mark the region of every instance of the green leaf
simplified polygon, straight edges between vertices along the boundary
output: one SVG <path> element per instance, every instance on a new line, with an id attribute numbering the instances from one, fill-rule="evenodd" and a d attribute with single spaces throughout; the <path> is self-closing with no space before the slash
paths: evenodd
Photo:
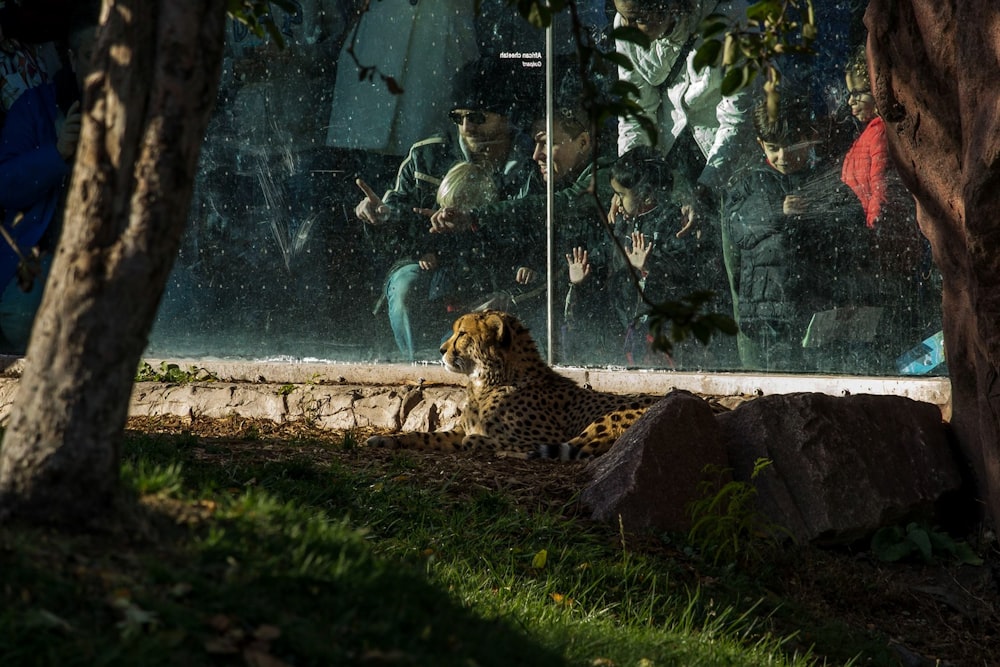
<path id="1" fill-rule="evenodd" d="M 696 71 L 700 71 L 707 66 L 714 66 L 718 65 L 722 48 L 722 42 L 717 39 L 709 39 L 702 44 L 696 51 L 693 61 L 693 65 Z"/>
<path id="2" fill-rule="evenodd" d="M 720 90 L 724 96 L 730 96 L 736 93 L 748 84 L 750 80 L 750 65 L 748 64 L 742 67 L 730 69 L 725 75 L 720 85 Z"/>
<path id="3" fill-rule="evenodd" d="M 877 531 L 873 536 L 871 542 L 871 550 L 881 561 L 894 562 L 906 557 L 916 549 L 916 545 L 906 539 L 902 529 L 898 526 L 887 526 Z"/>
<path id="4" fill-rule="evenodd" d="M 532 560 L 532 567 L 535 569 L 544 569 L 546 565 L 547 561 L 547 549 L 542 549 L 535 554 Z"/>
<path id="5" fill-rule="evenodd" d="M 764 470 L 773 464 L 773 460 L 766 457 L 758 457 L 754 462 L 754 466 L 751 475 L 751 479 L 756 479 L 760 474 Z"/>
<path id="6" fill-rule="evenodd" d="M 271 19 L 274 7 L 294 16 L 299 10 L 297 4 L 291 0 L 266 0 L 262 1 L 242 0 L 227 0 L 227 13 L 231 18 L 244 24 L 252 34 L 261 39 L 265 39 L 265 34 L 269 35 L 272 41 L 280 48 L 285 48 L 284 36 L 280 32 L 275 21 Z"/>
<path id="7" fill-rule="evenodd" d="M 632 62 L 625 54 L 610 51 L 600 53 L 601 58 L 616 65 L 621 68 L 630 71 L 634 69 L 634 66 Z"/>
<path id="8" fill-rule="evenodd" d="M 537 28 L 543 29 L 551 26 L 552 16 L 552 11 L 544 4 L 536 0 L 529 3 L 529 8 L 526 15 L 523 14 L 530 24 Z"/>
<path id="9" fill-rule="evenodd" d="M 969 565 L 979 566 L 983 565 L 984 560 L 977 555 L 967 543 L 963 542 L 955 543 L 954 555 L 961 563 Z"/>
<path id="10" fill-rule="evenodd" d="M 284 37 L 277 25 L 274 21 L 269 21 L 265 24 L 267 32 L 274 43 L 279 49 L 284 49 L 286 45 Z"/>
<path id="11" fill-rule="evenodd" d="M 649 143 L 654 146 L 658 144 L 658 128 L 654 122 L 642 113 L 637 113 L 635 117 L 651 142 Z"/>
<path id="12" fill-rule="evenodd" d="M 933 552 L 938 553 L 948 553 L 961 563 L 971 565 L 982 565 L 983 561 L 971 548 L 967 543 L 957 541 L 950 535 L 945 532 L 937 530 L 926 530 Z"/>
<path id="13" fill-rule="evenodd" d="M 702 38 L 706 39 L 723 33 L 733 25 L 732 21 L 724 14 L 713 13 L 706 17 L 701 23 L 699 28 Z"/>
<path id="14" fill-rule="evenodd" d="M 780 2 L 773 0 L 760 0 L 747 8 L 746 13 L 748 19 L 762 21 L 771 16 L 780 14 L 781 8 Z"/>
<path id="15" fill-rule="evenodd" d="M 624 26 L 613 29 L 611 33 L 612 38 L 616 41 L 623 41 L 633 43 L 644 49 L 648 49 L 651 43 L 647 35 L 636 28 L 629 26 Z"/>
<path id="16" fill-rule="evenodd" d="M 921 526 L 929 538 L 932 550 L 939 553 L 944 552 L 952 554 L 955 552 L 956 544 L 955 540 L 949 534 L 936 530 L 929 529 L 925 526 Z"/>
<path id="17" fill-rule="evenodd" d="M 913 530 L 909 530 L 906 538 L 916 546 L 925 562 L 929 563 L 933 561 L 933 553 L 930 539 L 926 530 L 922 528 L 914 528 Z"/>

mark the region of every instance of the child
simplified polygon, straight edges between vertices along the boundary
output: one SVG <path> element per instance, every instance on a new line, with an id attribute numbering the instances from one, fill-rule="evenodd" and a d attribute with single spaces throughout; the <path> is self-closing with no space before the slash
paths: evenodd
<path id="1" fill-rule="evenodd" d="M 403 263 L 390 272 L 385 289 L 390 323 L 397 346 L 406 356 L 406 360 L 413 360 L 420 339 L 437 331 L 446 331 L 454 317 L 453 312 L 493 287 L 488 276 L 482 276 L 475 272 L 482 249 L 464 243 L 465 239 L 428 234 L 421 237 L 416 261 Z M 438 187 L 436 197 L 437 204 L 466 210 L 492 202 L 497 198 L 497 186 L 489 170 L 482 165 L 464 161 L 455 164 L 445 173 Z M 412 285 L 427 285 L 425 296 L 415 293 Z M 439 341 L 433 340 L 435 350 Z"/>
<path id="2" fill-rule="evenodd" d="M 683 224 L 679 208 L 672 200 L 673 178 L 669 166 L 653 148 L 640 146 L 628 152 L 611 165 L 611 186 L 614 193 L 608 215 L 608 223 L 616 241 L 608 240 L 601 251 L 606 255 L 604 275 L 594 277 L 590 254 L 583 248 L 575 248 L 566 256 L 569 273 L 570 292 L 567 297 L 567 320 L 570 324 L 580 319 L 581 312 L 590 312 L 592 320 L 599 320 L 592 311 L 602 308 L 606 314 L 603 319 L 611 332 L 605 344 L 624 351 L 624 361 L 630 365 L 674 365 L 670 359 L 652 354 L 646 323 L 647 304 L 677 299 L 697 289 L 711 289 L 712 275 L 718 275 L 718 270 L 711 270 L 712 256 L 707 234 L 681 232 Z"/>
<path id="3" fill-rule="evenodd" d="M 724 195 L 723 231 L 725 259 L 734 303 L 734 316 L 740 328 L 738 344 L 741 363 L 745 368 L 760 370 L 805 370 L 802 340 L 814 313 L 850 304 L 861 288 L 862 273 L 857 270 L 858 246 L 864 229 L 857 222 L 862 214 L 857 201 L 835 176 L 818 164 L 814 148 L 818 138 L 807 102 L 782 95 L 776 118 L 769 117 L 765 100 L 759 101 L 751 116 L 763 158 L 737 179 Z M 817 360 L 810 360 L 810 370 L 816 370 Z"/>
<path id="4" fill-rule="evenodd" d="M 489 173 L 481 165 L 464 161 L 455 164 L 443 177 L 437 189 L 436 202 L 439 208 L 454 208 L 465 211 L 491 203 L 497 199 L 497 187 Z M 437 267 L 437 254 L 433 252 L 425 252 L 418 261 L 421 269 L 431 270 Z M 432 236 L 428 238 L 435 241 L 439 239 Z"/>
<path id="5" fill-rule="evenodd" d="M 422 270 L 439 270 L 432 281 L 430 300 L 434 301 L 443 297 L 453 302 L 457 301 L 459 294 L 486 287 L 481 280 L 475 280 L 470 277 L 475 269 L 474 256 L 478 254 L 478 247 L 464 247 L 465 239 L 429 234 L 425 237 L 429 251 L 422 254 L 417 262 Z M 498 199 L 498 188 L 488 169 L 481 164 L 465 161 L 454 164 L 446 173 L 437 188 L 436 201 L 439 208 L 451 208 L 466 211 L 492 203 Z M 448 258 L 447 265 L 439 267 L 439 258 Z"/>
<path id="6" fill-rule="evenodd" d="M 863 128 L 861 135 L 854 142 L 845 156 L 841 175 L 842 179 L 857 195 L 865 211 L 866 226 L 870 229 L 874 229 L 886 203 L 887 193 L 887 170 L 889 166 L 888 147 L 885 134 L 885 125 L 876 108 L 868 74 L 865 47 L 861 45 L 853 55 L 846 68 L 845 75 L 846 84 L 849 95 L 848 100 L 852 114 Z"/>
<path id="7" fill-rule="evenodd" d="M 882 339 L 883 359 L 879 367 L 872 369 L 882 372 L 895 371 L 891 362 L 906 349 L 927 335 L 940 316 L 935 307 L 939 297 L 928 281 L 933 269 L 929 257 L 929 244 L 919 231 L 913 197 L 905 190 L 889 157 L 885 126 L 872 96 L 865 46 L 856 49 L 845 70 L 845 79 L 852 114 L 864 129 L 844 156 L 841 178 L 855 193 L 863 207 L 871 246 L 870 271 L 877 280 L 879 304 L 887 309 Z"/>
<path id="8" fill-rule="evenodd" d="M 616 52 L 628 59 L 632 67 L 619 67 L 619 78 L 636 87 L 642 116 L 657 128 L 657 145 L 661 153 L 669 155 L 671 164 L 685 164 L 685 175 L 695 187 L 683 203 L 685 216 L 692 222 L 714 219 L 718 208 L 713 193 L 724 185 L 747 145 L 748 133 L 744 128 L 750 97 L 744 92 L 725 97 L 720 93 L 721 69 L 709 67 L 699 69 L 694 66 L 694 56 L 699 43 L 699 26 L 711 13 L 721 13 L 738 22 L 746 18 L 740 3 L 711 0 L 614 0 L 616 14 L 613 26 L 634 28 L 649 38 L 649 47 L 644 47 L 628 40 L 616 40 Z M 618 127 L 618 152 L 621 156 L 634 147 L 652 143 L 640 118 L 620 117 Z"/>
<path id="9" fill-rule="evenodd" d="M 511 273 L 484 271 L 483 267 L 487 265 L 486 249 L 475 235 L 428 235 L 430 240 L 444 246 L 452 260 L 443 272 L 450 289 L 451 302 L 450 310 L 487 309 L 514 310 L 516 296 L 524 296 L 524 286 L 544 291 L 544 283 L 534 269 L 526 266 L 513 266 Z M 469 212 L 496 202 L 499 198 L 497 188 L 488 170 L 478 163 L 459 162 L 446 173 L 438 187 L 436 202 L 439 207 Z M 423 268 L 437 268 L 437 254 L 430 252 L 421 257 L 419 264 Z M 432 291 L 432 300 L 439 296 Z"/>

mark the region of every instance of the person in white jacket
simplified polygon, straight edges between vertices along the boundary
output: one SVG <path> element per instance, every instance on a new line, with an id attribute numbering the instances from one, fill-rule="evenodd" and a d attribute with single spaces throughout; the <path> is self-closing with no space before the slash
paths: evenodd
<path id="1" fill-rule="evenodd" d="M 732 170 L 752 143 L 747 120 L 750 102 L 749 95 L 741 93 L 725 98 L 720 91 L 722 73 L 719 68 L 707 67 L 698 72 L 693 65 L 694 54 L 699 42 L 699 23 L 710 14 L 721 12 L 736 20 L 745 18 L 743 2 L 708 0 L 615 0 L 615 27 L 636 27 L 652 41 L 648 49 L 624 40 L 616 40 L 616 51 L 632 61 L 633 69 L 619 68 L 619 78 L 634 85 L 639 91 L 638 102 L 644 115 L 652 121 L 658 130 L 657 148 L 676 165 L 681 158 L 670 150 L 683 142 L 685 131 L 689 132 L 700 153 L 700 173 L 687 174 L 695 186 L 690 206 L 684 207 L 688 216 L 694 216 L 693 206 L 710 199 L 710 193 L 724 186 Z M 624 117 L 619 120 L 618 152 L 620 156 L 638 145 L 651 145 L 651 139 L 635 117 Z"/>

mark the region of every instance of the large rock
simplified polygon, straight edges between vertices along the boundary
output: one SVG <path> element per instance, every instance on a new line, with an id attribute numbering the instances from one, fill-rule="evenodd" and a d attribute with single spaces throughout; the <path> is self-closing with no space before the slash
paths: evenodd
<path id="1" fill-rule="evenodd" d="M 764 396 L 716 417 L 736 480 L 749 481 L 756 459 L 765 458 L 772 462 L 754 481 L 758 491 L 758 508 L 768 520 L 789 530 L 799 542 L 847 542 L 863 537 L 881 526 L 928 509 L 945 494 L 961 487 L 963 479 L 938 407 L 902 397 L 866 395 L 837 397 L 816 393 Z"/>
<path id="2" fill-rule="evenodd" d="M 698 486 L 707 465 L 726 467 L 727 461 L 712 408 L 706 401 L 686 391 L 674 391 L 656 404 L 618 440 L 609 452 L 592 463 L 593 479 L 583 492 L 580 500 L 593 510 L 593 518 L 617 524 L 619 520 L 626 530 L 633 531 L 651 528 L 658 530 L 687 531 L 691 524 L 687 505 L 698 497 Z"/>

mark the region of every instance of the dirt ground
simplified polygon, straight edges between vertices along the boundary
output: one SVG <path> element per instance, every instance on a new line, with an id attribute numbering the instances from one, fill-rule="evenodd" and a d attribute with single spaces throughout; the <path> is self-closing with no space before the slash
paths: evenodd
<path id="1" fill-rule="evenodd" d="M 1000 667 L 1000 555 L 995 538 L 988 534 L 969 535 L 968 539 L 987 560 L 983 566 L 949 564 L 883 563 L 861 550 L 803 549 L 772 586 L 775 595 L 792 601 L 815 617 L 836 620 L 857 629 L 888 636 L 901 665 L 916 666 Z M 576 501 L 576 494 L 590 481 L 586 464 L 414 452 L 410 480 L 454 494 L 472 494 L 482 490 L 500 490 L 526 509 L 553 507 L 586 519 L 586 509 Z M 335 462 L 376 472 L 390 467 L 394 452 L 364 448 L 363 441 L 373 432 L 355 431 L 359 447 L 347 450 L 329 445 L 342 443 L 345 433 L 320 430 L 301 424 L 276 425 L 265 421 L 233 420 L 196 420 L 132 418 L 128 428 L 144 432 L 186 433 L 211 442 L 212 447 L 201 455 L 221 459 L 254 457 L 263 462 L 307 455 L 319 465 Z M 809 637 L 802 637 L 803 648 L 809 644 Z"/>

